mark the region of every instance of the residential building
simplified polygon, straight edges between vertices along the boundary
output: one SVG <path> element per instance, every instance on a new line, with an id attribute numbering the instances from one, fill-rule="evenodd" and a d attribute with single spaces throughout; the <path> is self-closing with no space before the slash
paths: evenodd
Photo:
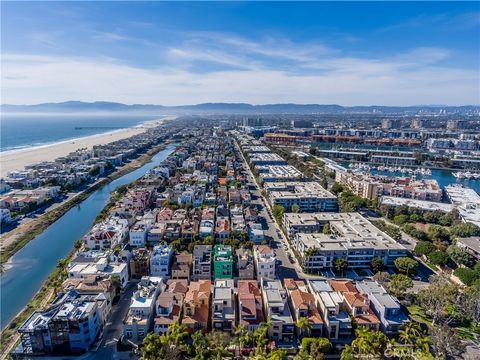
<path id="1" fill-rule="evenodd" d="M 213 266 L 214 271 L 213 275 L 214 279 L 233 279 L 233 256 L 232 249 L 230 245 L 214 245 Z"/>
<path id="2" fill-rule="evenodd" d="M 223 279 L 219 280 L 216 280 L 213 288 L 212 311 L 212 329 L 217 330 L 224 331 L 232 333 L 235 327 L 235 305 L 234 284 L 233 279 Z"/>
<path id="3" fill-rule="evenodd" d="M 183 252 L 175 256 L 171 272 L 171 279 L 185 279 L 190 280 L 190 271 L 192 264 L 193 259 L 192 255 L 187 252 Z"/>
<path id="4" fill-rule="evenodd" d="M 456 246 L 464 250 L 474 257 L 476 258 L 474 259 L 480 260 L 480 237 L 470 237 L 466 238 L 457 238 L 456 241 Z"/>
<path id="5" fill-rule="evenodd" d="M 216 221 L 215 234 L 216 239 L 222 240 L 227 239 L 230 235 L 230 221 L 227 219 L 223 218 Z"/>
<path id="6" fill-rule="evenodd" d="M 236 250 L 237 261 L 238 277 L 239 280 L 248 279 L 254 279 L 255 274 L 253 256 L 251 250 L 242 247 Z"/>
<path id="7" fill-rule="evenodd" d="M 49 355 L 62 355 L 87 352 L 94 343 L 102 329 L 99 307 L 106 299 L 99 299 L 99 295 L 78 294 L 75 290 L 70 290 L 62 296 L 44 312 L 36 311 L 25 320 L 18 330 L 20 337 L 21 346 L 14 351 L 13 356 L 18 357 Z"/>
<path id="8" fill-rule="evenodd" d="M 337 211 L 338 207 L 337 201 L 337 197 L 328 191 L 324 189 L 321 185 L 316 182 L 272 182 L 270 183 L 266 183 L 264 187 L 267 192 L 269 200 L 272 206 L 279 205 L 284 207 L 288 211 L 292 211 L 292 206 L 297 205 L 300 212 L 326 211 L 333 212 Z"/>
<path id="9" fill-rule="evenodd" d="M 334 341 L 351 337 L 353 332 L 352 323 L 348 313 L 345 311 L 342 298 L 332 287 L 327 280 L 308 280 L 308 286 L 315 299 L 317 305 L 321 312 L 323 319 L 325 332 L 330 340 Z"/>
<path id="10" fill-rule="evenodd" d="M 133 278 L 141 278 L 145 276 L 150 276 L 150 254 L 148 250 L 144 248 L 140 248 L 138 249 L 134 249 L 132 258 L 130 261 L 130 276 Z"/>
<path id="11" fill-rule="evenodd" d="M 265 310 L 265 314 L 271 323 L 271 325 L 268 330 L 269 337 L 277 341 L 286 342 L 291 342 L 294 340 L 295 332 L 295 326 L 287 301 L 287 293 L 279 280 L 268 280 L 261 277 L 260 282 Z"/>
<path id="12" fill-rule="evenodd" d="M 126 286 L 129 278 L 128 264 L 121 262 L 111 262 L 108 255 L 102 252 L 98 253 L 94 252 L 86 252 L 82 253 L 78 253 L 76 257 L 70 262 L 68 269 L 68 278 L 81 279 L 88 279 L 93 277 L 91 276 L 108 277 L 117 276 L 123 289 Z"/>
<path id="13" fill-rule="evenodd" d="M 184 313 L 182 323 L 187 326 L 187 330 L 191 333 L 199 330 L 204 332 L 208 330 L 210 306 L 210 300 L 212 288 L 210 280 L 191 281 L 185 297 L 184 308 Z"/>
<path id="14" fill-rule="evenodd" d="M 368 295 L 359 292 L 351 281 L 347 280 L 332 280 L 330 283 L 333 289 L 343 297 L 344 304 L 358 326 L 365 327 L 369 329 L 378 331 L 380 326 L 380 321 L 370 307 L 370 302 Z"/>
<path id="15" fill-rule="evenodd" d="M 147 239 L 148 227 L 145 223 L 141 222 L 137 222 L 137 223 L 133 225 L 130 229 L 129 234 L 129 243 L 131 246 L 138 247 L 144 247 L 146 243 Z"/>
<path id="16" fill-rule="evenodd" d="M 300 260 L 305 270 L 316 272 L 320 270 L 333 268 L 335 259 L 340 258 L 346 258 L 350 268 L 362 268 L 369 267 L 373 257 L 380 257 L 387 266 L 392 266 L 395 259 L 406 255 L 407 251 L 404 247 L 377 228 L 370 222 L 358 213 L 286 213 L 283 218 L 283 223 L 294 248 L 300 256 Z M 322 232 L 327 223 L 330 229 L 328 235 Z"/>
<path id="17" fill-rule="evenodd" d="M 360 293 L 367 294 L 370 301 L 371 308 L 380 321 L 380 328 L 386 335 L 390 336 L 397 335 L 400 329 L 409 321 L 408 316 L 404 313 L 398 300 L 389 294 L 387 292 L 381 285 L 374 281 L 370 280 L 364 280 L 357 283 L 356 286 Z"/>
<path id="18" fill-rule="evenodd" d="M 163 278 L 167 278 L 170 274 L 170 268 L 173 251 L 172 247 L 166 244 L 167 243 L 163 243 L 155 246 L 154 247 L 150 257 L 150 276 L 158 276 Z"/>
<path id="19" fill-rule="evenodd" d="M 269 279 L 274 279 L 276 276 L 276 258 L 274 252 L 272 248 L 266 245 L 258 245 L 254 247 L 254 261 L 256 273 L 256 278 L 259 283 L 262 278 Z"/>
<path id="20" fill-rule="evenodd" d="M 206 279 L 211 279 L 212 255 L 212 245 L 195 245 L 193 253 L 193 269 L 192 278 L 193 280 Z"/>
<path id="21" fill-rule="evenodd" d="M 82 238 L 88 249 L 95 250 L 104 250 L 109 248 L 113 248 L 117 245 L 122 243 L 128 234 L 128 229 L 129 225 L 127 220 L 115 216 L 111 216 L 104 221 L 93 226 L 89 233 Z"/>
<path id="22" fill-rule="evenodd" d="M 261 323 L 264 322 L 263 307 L 263 302 L 261 292 L 256 280 L 239 280 L 237 285 L 238 287 L 238 293 L 239 325 L 243 325 L 249 331 L 253 331 L 258 328 Z"/>
<path id="23" fill-rule="evenodd" d="M 284 281 L 284 286 L 289 296 L 290 305 L 292 316 L 295 322 L 297 322 L 302 318 L 308 319 L 309 323 L 309 327 L 305 334 L 298 333 L 299 336 L 303 335 L 320 337 L 323 336 L 323 321 L 315 301 L 315 297 L 309 291 L 304 281 L 300 280 L 289 279 L 285 278 Z"/>
<path id="24" fill-rule="evenodd" d="M 123 335 L 125 336 L 125 340 L 134 342 L 135 343 L 141 343 L 147 334 L 153 327 L 153 321 L 155 314 L 155 306 L 158 295 L 165 289 L 165 285 L 162 279 L 157 277 L 143 277 L 137 287 L 137 288 L 132 297 L 128 313 L 123 323 Z"/>
<path id="25" fill-rule="evenodd" d="M 172 279 L 167 281 L 167 288 L 161 293 L 159 295 L 156 301 L 156 316 L 154 320 L 154 332 L 157 334 L 161 334 L 167 332 L 169 327 L 175 322 L 179 323 L 181 311 L 184 303 L 185 295 L 188 290 L 188 279 L 174 280 Z"/>

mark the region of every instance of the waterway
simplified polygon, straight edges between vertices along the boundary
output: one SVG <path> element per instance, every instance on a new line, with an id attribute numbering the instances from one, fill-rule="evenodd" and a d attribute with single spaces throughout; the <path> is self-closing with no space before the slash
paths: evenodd
<path id="1" fill-rule="evenodd" d="M 417 179 L 432 179 L 436 180 L 439 184 L 441 188 L 445 188 L 447 185 L 456 184 L 460 184 L 467 187 L 474 189 L 478 193 L 480 193 L 480 180 L 466 179 L 458 179 L 453 176 L 452 171 L 449 170 L 431 169 L 432 173 L 431 175 L 425 175 L 417 174 L 415 175 Z M 392 176 L 407 177 L 411 177 L 412 175 L 403 173 L 396 171 L 397 172 L 380 171 L 375 169 L 371 169 L 370 172 L 373 175 Z M 348 168 L 349 162 L 340 162 L 340 164 Z"/>
<path id="2" fill-rule="evenodd" d="M 49 227 L 41 234 L 36 237 L 12 257 L 10 266 L 2 275 L 0 279 L 0 325 L 2 329 L 25 307 L 39 289 L 48 276 L 52 272 L 59 260 L 66 257 L 72 249 L 74 242 L 86 234 L 93 224 L 94 219 L 107 203 L 111 192 L 119 186 L 132 182 L 140 178 L 149 170 L 156 166 L 170 155 L 175 149 L 177 145 L 171 144 L 154 156 L 152 161 L 133 171 L 111 182 L 93 193 L 78 206 L 74 207 Z"/>

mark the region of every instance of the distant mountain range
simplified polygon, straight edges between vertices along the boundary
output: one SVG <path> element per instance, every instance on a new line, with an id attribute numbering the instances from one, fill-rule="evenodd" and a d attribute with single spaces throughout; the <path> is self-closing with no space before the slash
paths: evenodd
<path id="1" fill-rule="evenodd" d="M 252 114 L 295 113 L 307 114 L 312 113 L 327 113 L 331 114 L 352 113 L 400 113 L 437 112 L 444 110 L 449 113 L 457 113 L 476 112 L 480 111 L 480 106 L 469 105 L 463 106 L 423 105 L 402 107 L 396 106 L 358 106 L 346 107 L 333 104 L 329 105 L 313 104 L 295 104 L 291 103 L 255 105 L 244 103 L 205 103 L 193 105 L 169 106 L 146 104 L 137 104 L 129 105 L 121 103 L 100 101 L 96 102 L 69 101 L 57 103 L 45 103 L 33 105 L 0 105 L 2 113 L 76 113 L 129 112 L 147 114 L 192 114 L 196 113 L 211 114 L 227 113 L 232 114 Z"/>

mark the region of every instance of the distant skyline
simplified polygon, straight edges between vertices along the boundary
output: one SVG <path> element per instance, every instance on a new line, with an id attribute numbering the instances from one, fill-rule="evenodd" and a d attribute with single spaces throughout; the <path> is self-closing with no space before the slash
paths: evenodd
<path id="1" fill-rule="evenodd" d="M 7 2 L 1 1 L 2 55 L 1 104 L 32 104 L 72 100 L 171 105 L 195 104 L 209 102 L 240 102 L 256 104 L 281 103 L 359 105 L 476 105 L 480 103 L 480 2 L 277 2 L 247 3 L 233 2 Z"/>

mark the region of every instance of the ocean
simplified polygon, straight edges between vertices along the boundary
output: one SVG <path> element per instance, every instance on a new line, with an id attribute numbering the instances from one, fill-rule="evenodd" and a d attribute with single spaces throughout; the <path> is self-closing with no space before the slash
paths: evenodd
<path id="1" fill-rule="evenodd" d="M 11 114 L 3 115 L 2 113 L 0 125 L 0 152 L 44 145 L 99 134 L 136 126 L 146 121 L 157 119 L 163 117 L 160 115 L 152 115 L 148 116 L 144 115 L 110 115 L 47 114 Z"/>

